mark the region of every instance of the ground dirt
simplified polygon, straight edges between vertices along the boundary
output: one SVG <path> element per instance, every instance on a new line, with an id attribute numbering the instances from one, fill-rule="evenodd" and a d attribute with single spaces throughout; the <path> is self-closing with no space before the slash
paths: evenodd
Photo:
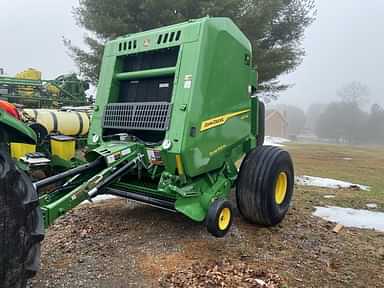
<path id="1" fill-rule="evenodd" d="M 340 151 L 327 146 L 312 147 L 308 149 L 294 145 L 286 148 L 292 152 L 298 174 L 333 177 L 338 167 L 343 170 L 341 180 L 359 180 L 362 184 L 374 185 L 374 191 L 369 193 L 350 189 L 335 190 L 307 187 L 297 187 L 291 209 L 283 222 L 275 228 L 264 228 L 251 225 L 237 215 L 230 231 L 225 238 L 217 239 L 209 235 L 204 226 L 179 215 L 142 205 L 129 203 L 125 200 L 114 200 L 81 206 L 57 221 L 48 231 L 43 244 L 41 272 L 32 280 L 32 288 L 47 287 L 237 287 L 264 287 L 252 281 L 257 278 L 265 280 L 269 287 L 384 287 L 384 233 L 367 230 L 344 228 L 338 233 L 331 232 L 335 225 L 311 215 L 315 205 L 341 205 L 360 208 L 373 201 L 379 205 L 378 210 L 384 210 L 384 197 L 380 190 L 380 183 L 372 173 L 365 178 L 361 175 L 349 175 L 342 166 L 352 164 L 337 160 Z M 383 149 L 368 158 L 356 163 L 356 172 L 360 169 L 359 163 L 367 167 L 382 166 L 374 156 L 378 154 L 384 155 Z M 324 156 L 328 157 L 330 176 L 323 170 Z M 351 149 L 346 157 L 357 157 L 361 148 Z M 324 195 L 337 195 L 332 199 L 325 199 Z M 335 156 L 329 156 L 331 150 Z M 224 275 L 230 273 L 230 278 Z"/>

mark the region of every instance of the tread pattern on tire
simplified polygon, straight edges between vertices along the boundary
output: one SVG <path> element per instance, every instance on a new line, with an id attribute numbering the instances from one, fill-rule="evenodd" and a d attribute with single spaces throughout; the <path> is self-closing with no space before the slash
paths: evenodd
<path id="1" fill-rule="evenodd" d="M 0 287 L 5 288 L 14 288 L 25 287 L 28 279 L 36 274 L 39 268 L 40 256 L 40 243 L 44 237 L 44 231 L 42 214 L 41 210 L 38 206 L 38 196 L 29 177 L 23 172 L 18 170 L 15 165 L 6 152 L 0 150 Z"/>
<path id="2" fill-rule="evenodd" d="M 293 193 L 294 179 L 294 174 L 292 162 L 288 152 L 277 147 L 271 146 L 262 146 L 254 149 L 248 153 L 241 166 L 239 176 L 237 183 L 236 192 L 237 205 L 240 212 L 244 218 L 253 223 L 265 226 L 273 226 L 281 222 L 288 210 Z M 288 189 L 286 197 L 284 201 L 281 205 L 277 205 L 274 200 L 274 193 L 276 178 L 278 174 L 284 170 L 288 175 Z"/>

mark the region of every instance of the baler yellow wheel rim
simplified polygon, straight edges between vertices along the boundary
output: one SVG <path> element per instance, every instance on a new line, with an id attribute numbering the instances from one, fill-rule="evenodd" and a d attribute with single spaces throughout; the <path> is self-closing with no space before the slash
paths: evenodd
<path id="1" fill-rule="evenodd" d="M 281 205 L 284 201 L 286 197 L 288 184 L 288 178 L 286 173 L 285 172 L 281 172 L 278 176 L 275 187 L 275 200 L 276 204 Z"/>
<path id="2" fill-rule="evenodd" d="M 218 224 L 218 228 L 223 231 L 227 229 L 230 223 L 231 217 L 231 210 L 228 208 L 223 208 L 220 213 L 219 215 Z"/>

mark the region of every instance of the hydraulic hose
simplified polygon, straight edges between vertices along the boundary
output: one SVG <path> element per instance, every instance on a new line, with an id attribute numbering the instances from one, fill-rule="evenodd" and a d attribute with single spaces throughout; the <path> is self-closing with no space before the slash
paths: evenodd
<path id="1" fill-rule="evenodd" d="M 89 197 L 92 198 L 96 196 L 102 189 L 110 184 L 122 176 L 129 171 L 130 168 L 135 165 L 137 161 L 142 156 L 138 156 L 133 159 L 120 168 L 118 169 L 110 175 L 108 176 L 100 182 L 92 189 L 88 192 Z"/>
<path id="2" fill-rule="evenodd" d="M 90 163 L 85 164 L 75 168 L 53 176 L 51 177 L 46 178 L 33 183 L 34 186 L 36 190 L 38 190 L 42 188 L 55 183 L 68 177 L 69 177 L 85 172 L 99 168 L 102 168 L 105 164 L 105 160 L 102 158 L 98 158 L 98 159 Z"/>

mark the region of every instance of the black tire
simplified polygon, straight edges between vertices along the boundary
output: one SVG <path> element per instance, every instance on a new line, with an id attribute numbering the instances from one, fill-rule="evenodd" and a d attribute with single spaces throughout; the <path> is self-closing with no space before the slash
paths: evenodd
<path id="1" fill-rule="evenodd" d="M 46 139 L 48 135 L 49 134 L 47 129 L 42 125 L 38 123 L 33 123 L 28 126 L 35 132 L 35 133 L 37 137 L 37 145 L 42 145 L 43 143 Z"/>
<path id="2" fill-rule="evenodd" d="M 293 193 L 294 187 L 294 171 L 292 161 L 289 153 L 277 147 L 269 146 L 261 146 L 250 151 L 242 163 L 240 170 L 236 188 L 237 205 L 240 213 L 247 220 L 253 223 L 265 226 L 274 226 L 281 222 L 285 216 L 289 208 Z M 279 175 L 285 178 L 285 188 L 278 191 L 286 191 L 283 195 L 276 192 Z"/>
<path id="3" fill-rule="evenodd" d="M 9 141 L 9 139 L 8 135 L 5 130 L 3 126 L 3 125 L 0 124 L 0 151 L 8 151 L 9 149 L 8 145 Z"/>
<path id="4" fill-rule="evenodd" d="M 256 140 L 257 146 L 261 146 L 264 144 L 265 134 L 265 105 L 263 102 L 259 101 L 259 105 L 258 122 L 258 135 L 256 136 Z"/>
<path id="5" fill-rule="evenodd" d="M 207 227 L 208 232 L 214 236 L 220 238 L 225 236 L 229 230 L 232 224 L 233 220 L 233 211 L 231 203 L 227 200 L 222 199 L 218 199 L 213 202 L 209 208 L 206 221 Z M 219 224 L 223 219 L 222 213 L 225 209 L 225 213 L 229 213 L 229 218 L 226 222 L 224 226 Z"/>
<path id="6" fill-rule="evenodd" d="M 6 152 L 0 150 L 0 287 L 5 288 L 16 288 L 25 287 L 28 279 L 34 276 L 39 269 L 40 259 L 40 243 L 44 237 L 44 233 L 43 220 L 41 210 L 38 206 L 38 197 L 30 179 L 24 172 L 18 170 L 15 165 Z"/>

